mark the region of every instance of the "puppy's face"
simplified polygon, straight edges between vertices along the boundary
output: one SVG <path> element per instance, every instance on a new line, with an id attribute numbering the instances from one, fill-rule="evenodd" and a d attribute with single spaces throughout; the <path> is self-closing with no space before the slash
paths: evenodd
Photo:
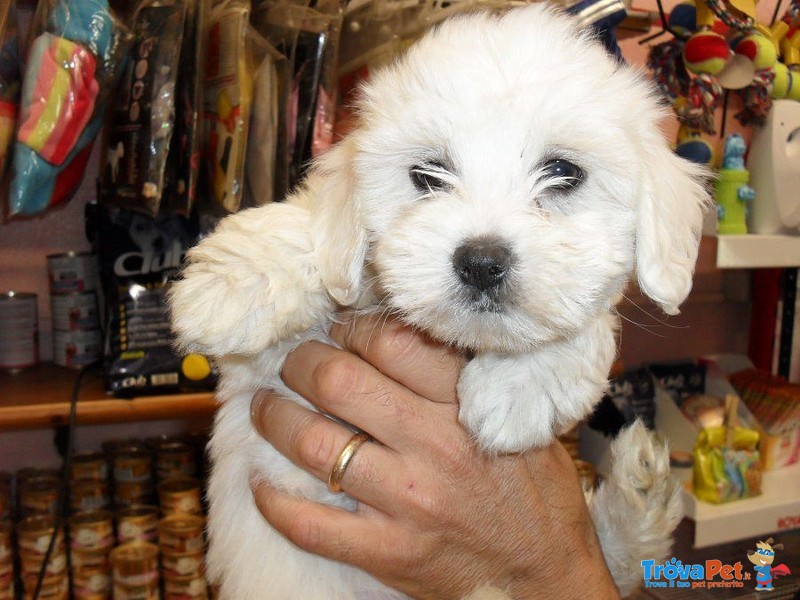
<path id="1" fill-rule="evenodd" d="M 607 56 L 603 49 L 577 34 L 571 21 L 535 6 L 500 16 L 480 15 L 449 22 L 416 45 L 397 65 L 380 73 L 366 88 L 362 105 L 363 127 L 351 137 L 355 156 L 354 193 L 369 250 L 366 257 L 385 303 L 397 309 L 412 324 L 424 328 L 443 341 L 477 350 L 520 351 L 572 334 L 614 303 L 634 267 L 640 197 L 646 192 L 644 144 L 663 143 L 650 133 L 659 115 L 646 85 Z"/>

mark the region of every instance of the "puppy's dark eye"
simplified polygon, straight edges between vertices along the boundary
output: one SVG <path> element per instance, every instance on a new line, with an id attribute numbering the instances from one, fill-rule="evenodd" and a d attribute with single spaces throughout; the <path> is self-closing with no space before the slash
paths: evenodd
<path id="1" fill-rule="evenodd" d="M 551 159 L 545 163 L 542 169 L 545 177 L 553 181 L 548 187 L 552 189 L 568 191 L 578 186 L 584 179 L 584 172 L 580 167 L 564 159 Z"/>
<path id="2" fill-rule="evenodd" d="M 448 174 L 446 169 L 442 163 L 436 161 L 432 161 L 425 164 L 412 166 L 409 173 L 412 182 L 419 191 L 426 193 L 445 190 L 449 187 L 448 183 L 444 179 Z"/>

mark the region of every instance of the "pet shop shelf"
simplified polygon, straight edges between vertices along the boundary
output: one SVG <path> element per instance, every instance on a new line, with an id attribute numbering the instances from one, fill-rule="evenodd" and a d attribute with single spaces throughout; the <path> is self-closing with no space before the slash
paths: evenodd
<path id="1" fill-rule="evenodd" d="M 763 476 L 762 495 L 721 504 L 712 504 L 699 500 L 687 490 L 683 490 L 685 516 L 695 522 L 694 547 L 701 548 L 732 541 L 774 533 L 780 531 L 800 528 L 800 464 L 764 472 Z"/>
<path id="2" fill-rule="evenodd" d="M 747 234 L 745 235 L 720 235 L 717 239 L 717 266 L 724 269 L 745 268 L 771 268 L 794 267 L 800 266 L 800 236 L 757 234 Z"/>
<path id="3" fill-rule="evenodd" d="M 49 427 L 67 423 L 70 405 L 70 395 L 77 371 L 45 363 L 18 373 L 0 373 L 0 431 Z M 215 401 L 212 393 L 208 392 L 136 397 L 131 399 L 121 399 L 108 396 L 105 392 L 101 374 L 90 374 L 85 377 L 78 399 L 77 410 L 77 423 L 90 424 L 173 419 L 209 419 L 215 410 Z"/>

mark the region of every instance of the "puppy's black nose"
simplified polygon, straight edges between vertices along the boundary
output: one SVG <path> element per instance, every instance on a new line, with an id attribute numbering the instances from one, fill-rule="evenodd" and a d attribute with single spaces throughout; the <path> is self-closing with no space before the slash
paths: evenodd
<path id="1" fill-rule="evenodd" d="M 453 265 L 456 272 L 463 283 L 475 288 L 480 291 L 487 291 L 498 286 L 502 282 L 508 271 L 511 264 L 511 252 L 501 241 L 495 238 L 477 238 L 465 242 L 457 248 L 453 256 Z"/>

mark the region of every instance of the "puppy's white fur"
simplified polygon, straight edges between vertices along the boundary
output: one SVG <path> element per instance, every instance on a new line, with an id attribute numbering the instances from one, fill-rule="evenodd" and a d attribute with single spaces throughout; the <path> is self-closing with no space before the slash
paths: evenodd
<path id="1" fill-rule="evenodd" d="M 350 599 L 400 596 L 361 571 L 301 552 L 269 527 L 255 508 L 248 484 L 255 475 L 293 493 L 351 509 L 354 500 L 327 492 L 326 485 L 291 464 L 257 435 L 249 418 L 253 391 L 270 386 L 306 405 L 283 385 L 278 375 L 287 352 L 308 338 L 324 340 L 337 306 L 390 308 L 409 324 L 474 354 L 458 382 L 462 421 L 487 452 L 514 452 L 550 443 L 556 435 L 586 416 L 602 395 L 615 354 L 617 319 L 613 308 L 634 269 L 642 290 L 671 315 L 690 292 L 705 199 L 701 170 L 671 153 L 656 125 L 662 115 L 650 86 L 640 75 L 614 61 L 568 18 L 536 4 L 499 15 L 486 13 L 451 19 L 423 38 L 393 66 L 377 73 L 363 91 L 359 127 L 315 165 L 302 187 L 284 203 L 248 210 L 227 218 L 189 254 L 183 277 L 170 291 L 173 323 L 181 348 L 212 355 L 220 369 L 219 408 L 210 447 L 211 460 L 208 570 L 225 599 Z M 676 487 L 669 480 L 666 449 L 637 425 L 616 441 L 613 474 L 589 500 L 606 558 L 621 592 L 629 593 L 640 576 L 639 559 L 665 557 L 680 510 Z M 455 250 L 474 239 L 499 240 L 511 255 L 510 267 L 500 294 L 476 293 L 461 281 L 452 262 Z M 409 171 L 433 160 L 445 166 L 434 189 L 417 189 Z M 553 158 L 579 165 L 584 175 L 579 186 L 562 186 L 548 166 Z"/>

